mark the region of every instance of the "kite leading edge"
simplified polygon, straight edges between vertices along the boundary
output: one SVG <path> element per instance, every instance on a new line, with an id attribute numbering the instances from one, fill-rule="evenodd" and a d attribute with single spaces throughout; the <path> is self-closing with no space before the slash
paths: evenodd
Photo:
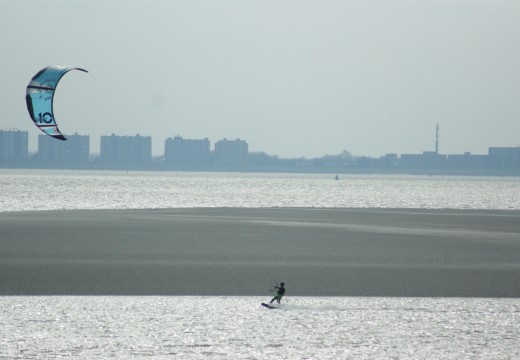
<path id="1" fill-rule="evenodd" d="M 51 65 L 39 71 L 31 80 L 26 89 L 26 101 L 28 110 L 31 117 L 36 126 L 42 131 L 48 135 L 57 139 L 66 140 L 60 131 L 55 120 L 53 110 L 53 97 L 58 83 L 63 76 L 70 70 L 79 70 L 85 72 L 89 71 L 80 68 L 63 65 Z"/>

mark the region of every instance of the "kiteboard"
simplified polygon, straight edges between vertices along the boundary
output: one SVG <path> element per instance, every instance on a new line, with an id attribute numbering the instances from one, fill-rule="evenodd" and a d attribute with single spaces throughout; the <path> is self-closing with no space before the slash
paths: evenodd
<path id="1" fill-rule="evenodd" d="M 272 305 L 265 303 L 261 303 L 261 305 L 269 309 L 276 309 L 276 307 Z"/>

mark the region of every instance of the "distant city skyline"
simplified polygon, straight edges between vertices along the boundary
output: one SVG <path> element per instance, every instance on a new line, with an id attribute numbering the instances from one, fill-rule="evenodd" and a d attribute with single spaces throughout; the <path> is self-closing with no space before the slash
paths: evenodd
<path id="1" fill-rule="evenodd" d="M 425 151 L 419 154 L 387 154 L 379 157 L 355 156 L 345 151 L 340 154 L 309 158 L 284 158 L 257 152 L 250 152 L 247 141 L 238 139 L 232 140 L 225 139 L 214 142 L 214 151 L 210 151 L 210 139 L 185 139 L 179 136 L 165 140 L 164 153 L 160 156 L 152 157 L 152 136 L 121 136 L 114 134 L 107 136 L 101 136 L 101 150 L 99 154 L 90 153 L 90 135 L 66 135 L 67 141 L 58 140 L 46 134 L 38 135 L 38 152 L 33 155 L 28 154 L 27 131 L 13 130 L 0 130 L 0 167 L 56 168 L 65 169 L 126 169 L 131 168 L 135 170 L 168 170 L 207 171 L 211 170 L 228 171 L 281 171 L 304 172 L 363 172 L 428 173 L 488 175 L 520 175 L 520 147 L 488 147 L 488 154 L 472 154 L 468 152 L 461 154 L 439 154 L 436 142 L 435 151 Z"/>
<path id="2" fill-rule="evenodd" d="M 257 150 L 252 150 L 249 141 L 246 139 L 236 138 L 236 139 L 225 137 L 221 139 L 210 139 L 209 137 L 193 138 L 189 138 L 178 134 L 166 137 L 159 141 L 155 140 L 153 136 L 145 134 L 120 134 L 116 133 L 100 135 L 97 139 L 89 134 L 76 133 L 75 135 L 79 135 L 88 136 L 90 140 L 90 155 L 99 154 L 101 146 L 101 138 L 114 135 L 125 137 L 132 137 L 136 136 L 151 137 L 152 151 L 152 157 L 163 156 L 165 152 L 165 146 L 168 139 L 177 137 L 190 140 L 208 140 L 211 147 L 214 147 L 215 143 L 222 140 L 243 140 L 248 143 L 250 152 L 265 153 L 272 156 L 276 156 L 284 158 L 315 158 L 330 155 L 338 155 L 345 151 L 349 152 L 353 156 L 361 157 L 366 156 L 375 158 L 391 154 L 403 155 L 404 154 L 421 154 L 425 152 L 434 152 L 438 151 L 439 154 L 454 155 L 469 153 L 476 155 L 484 155 L 488 153 L 489 148 L 494 147 L 519 147 L 520 145 L 488 144 L 484 152 L 480 153 L 473 152 L 468 150 L 464 150 L 458 153 L 454 153 L 444 152 L 442 148 L 442 141 L 438 140 L 443 136 L 439 133 L 441 128 L 437 123 L 433 130 L 430 144 L 425 144 L 430 146 L 417 152 L 405 152 L 401 153 L 394 151 L 390 151 L 386 153 L 373 155 L 365 154 L 358 154 L 352 153 L 347 147 L 335 153 L 329 153 L 319 154 L 313 157 L 298 156 L 290 157 L 285 157 L 279 154 L 270 153 L 261 149 Z M 28 132 L 28 145 L 29 153 L 36 153 L 38 150 L 38 142 L 39 137 L 45 135 L 37 129 L 31 127 L 25 130 L 18 128 L 0 128 L 0 131 L 11 130 L 16 130 Z M 69 137 L 75 134 L 71 134 L 64 133 L 65 137 Z M 99 144 L 97 148 L 92 147 L 92 143 Z M 154 152 L 154 148 L 159 148 L 158 153 Z M 50 141 L 60 141 L 62 140 L 50 139 Z"/>
<path id="3" fill-rule="evenodd" d="M 439 152 L 485 154 L 489 146 L 520 146 L 520 66 L 520 1 L 373 0 L 359 1 L 343 0 L 255 0 L 191 1 L 169 0 L 47 0 L 1 1 L 0 41 L 4 71 L 0 93 L 3 105 L 0 128 L 28 129 L 32 124 L 25 105 L 25 87 L 36 72 L 50 64 L 65 64 L 85 68 L 90 73 L 74 72 L 64 77 L 56 92 L 54 112 L 63 133 L 91 134 L 92 150 L 98 153 L 100 136 L 105 134 L 148 135 L 154 137 L 153 154 L 161 154 L 165 137 L 179 135 L 189 138 L 246 138 L 252 152 L 261 151 L 287 158 L 304 157 L 309 158 L 348 151 L 355 155 L 377 156 L 388 153 L 416 153 L 434 149 L 435 123 L 441 126 Z M 37 132 L 34 128 L 29 134 L 32 152 Z"/>

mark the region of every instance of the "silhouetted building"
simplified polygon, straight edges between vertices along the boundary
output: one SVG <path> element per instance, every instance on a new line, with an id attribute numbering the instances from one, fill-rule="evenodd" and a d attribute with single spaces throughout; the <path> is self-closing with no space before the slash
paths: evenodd
<path id="1" fill-rule="evenodd" d="M 397 154 L 395 153 L 389 153 L 379 158 L 378 164 L 379 164 L 384 167 L 394 167 L 398 165 L 399 163 L 399 158 Z"/>
<path id="2" fill-rule="evenodd" d="M 447 165 L 447 156 L 438 154 L 433 151 L 426 151 L 421 154 L 401 154 L 401 166 L 408 168 L 439 168 Z"/>
<path id="3" fill-rule="evenodd" d="M 458 155 L 460 154 L 450 155 L 447 156 L 447 167 L 454 169 L 485 169 L 488 165 L 488 155 L 474 155 L 469 152 L 465 152 L 464 154 Z"/>
<path id="4" fill-rule="evenodd" d="M 214 162 L 216 165 L 237 166 L 244 166 L 248 164 L 248 145 L 246 141 L 238 139 L 232 140 L 224 139 L 216 142 L 214 152 Z"/>
<path id="5" fill-rule="evenodd" d="M 520 168 L 520 147 L 490 147 L 488 150 L 488 154 L 489 162 L 490 166 L 496 168 Z"/>
<path id="6" fill-rule="evenodd" d="M 78 135 L 77 133 L 73 135 L 64 135 L 68 139 L 64 141 L 56 139 L 44 134 L 38 135 L 38 152 L 36 156 L 39 162 L 65 163 L 69 164 L 86 163 L 89 161 L 89 135 Z"/>
<path id="7" fill-rule="evenodd" d="M 5 129 L 0 131 L 0 161 L 6 162 L 15 161 L 26 160 L 28 157 L 28 132 L 15 129 Z"/>
<path id="8" fill-rule="evenodd" d="M 152 140 L 150 136 L 141 136 L 137 134 L 136 136 L 120 136 L 113 134 L 109 136 L 101 136 L 100 141 L 100 162 L 108 164 L 130 164 L 134 165 L 151 163 L 152 153 Z"/>
<path id="9" fill-rule="evenodd" d="M 208 165 L 210 162 L 210 142 L 207 138 L 203 139 L 184 139 L 176 135 L 173 139 L 171 138 L 166 139 L 165 144 L 165 161 L 167 164 L 182 165 Z"/>

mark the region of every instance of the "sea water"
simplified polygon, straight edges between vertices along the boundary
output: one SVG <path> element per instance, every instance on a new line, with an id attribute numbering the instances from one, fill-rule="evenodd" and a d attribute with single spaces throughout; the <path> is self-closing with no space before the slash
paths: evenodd
<path id="1" fill-rule="evenodd" d="M 266 297 L 110 297 L 104 296 L 64 297 L 50 296 L 30 297 L 0 296 L 0 359 L 132 359 L 136 358 L 171 359 L 261 359 L 272 358 L 295 359 L 515 359 L 520 358 L 518 339 L 520 332 L 520 299 L 425 298 L 291 297 L 289 293 L 278 310 L 269 310 L 260 306 L 260 302 L 270 300 Z M 336 182 L 332 175 L 310 174 L 173 173 L 16 170 L 0 170 L 0 212 L 11 211 L 72 209 L 106 209 L 196 207 L 361 207 L 483 209 L 520 209 L 520 180 L 516 178 L 455 177 L 436 177 L 393 175 L 346 175 Z"/>
<path id="2" fill-rule="evenodd" d="M 50 170 L 12 170 L 0 169 L 0 212 L 11 211 L 72 209 L 143 209 L 166 208 L 229 207 L 307 207 L 388 208 L 473 209 L 520 209 L 520 177 L 447 177 L 400 175 L 344 175 L 337 181 L 332 174 L 213 173 L 82 171 Z"/>
<path id="3" fill-rule="evenodd" d="M 258 297 L 0 297 L 0 323 L 2 334 L 0 341 L 0 359 L 100 359 L 109 358 L 126 359 L 143 357 L 157 359 L 175 358 L 182 359 L 262 359 L 270 358 L 301 359 L 519 359 L 518 335 L 520 331 L 520 302 L 511 299 L 353 298 L 327 298 L 305 297 L 292 298 L 275 310 L 269 310 L 260 306 L 260 302 L 267 299 Z"/>

